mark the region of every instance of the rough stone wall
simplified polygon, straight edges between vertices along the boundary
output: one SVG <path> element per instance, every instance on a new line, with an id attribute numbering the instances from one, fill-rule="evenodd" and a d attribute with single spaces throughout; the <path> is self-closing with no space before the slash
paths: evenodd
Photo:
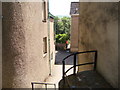
<path id="1" fill-rule="evenodd" d="M 78 30 L 79 16 L 77 15 L 72 15 L 71 18 L 71 37 L 70 38 L 71 42 L 70 51 L 73 52 L 77 52 L 78 50 Z"/>
<path id="2" fill-rule="evenodd" d="M 42 22 L 43 18 L 42 13 L 42 3 L 40 2 L 21 2 L 15 3 L 9 2 L 3 2 L 2 7 L 3 5 L 3 17 L 4 15 L 3 22 L 3 56 L 3 66 L 2 71 L 3 69 L 2 82 L 2 87 L 5 88 L 31 88 L 31 83 L 32 81 L 36 81 L 43 82 L 45 79 L 49 74 L 49 67 L 48 50 L 46 55 L 43 54 L 43 37 L 47 37 L 48 38 L 47 26 L 47 22 Z"/>
<path id="3" fill-rule="evenodd" d="M 101 75 L 103 75 L 106 80 L 114 87 L 118 87 L 118 3 L 106 2 L 107 3 L 103 2 L 83 3 L 81 1 L 80 6 L 80 11 L 79 28 L 79 51 L 92 50 L 97 50 L 98 52 L 97 70 L 99 71 Z M 91 55 L 87 55 L 87 58 L 86 56 L 84 57 L 79 56 L 79 63 L 84 62 L 81 60 L 86 60 L 90 59 Z"/>

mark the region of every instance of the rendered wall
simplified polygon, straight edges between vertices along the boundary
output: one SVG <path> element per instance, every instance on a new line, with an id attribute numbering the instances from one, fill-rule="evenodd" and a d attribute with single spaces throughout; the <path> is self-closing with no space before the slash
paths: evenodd
<path id="1" fill-rule="evenodd" d="M 9 2 L 4 2 L 2 3 L 3 9 L 3 33 L 3 57 L 3 63 L 2 71 L 3 69 L 2 82 L 2 87 L 5 88 L 31 88 L 31 82 L 36 81 L 43 82 L 45 79 L 49 74 L 49 67 L 48 50 L 47 52 L 44 56 L 43 51 L 43 37 L 47 37 L 48 39 L 48 33 L 47 22 L 42 22 L 43 18 L 42 13 L 42 2 L 23 2 L 15 3 Z"/>
<path id="2" fill-rule="evenodd" d="M 50 19 L 50 54 L 51 66 L 53 66 L 55 63 L 55 46 L 54 33 L 54 20 L 52 19 Z M 53 68 L 54 67 L 52 67 L 52 68 Z"/>
<path id="3" fill-rule="evenodd" d="M 71 18 L 71 37 L 70 38 L 71 42 L 70 51 L 73 52 L 77 52 L 78 50 L 78 30 L 79 16 L 77 15 L 72 15 Z"/>
<path id="4" fill-rule="evenodd" d="M 81 1 L 80 5 L 80 9 L 79 30 L 79 51 L 92 50 L 97 50 L 98 52 L 97 70 L 98 70 L 103 77 L 114 87 L 118 87 L 118 3 L 113 2 L 115 3 L 110 2 L 108 3 L 103 2 L 86 3 L 82 3 Z M 91 55 L 86 55 L 89 57 L 83 57 L 79 56 L 79 63 L 84 62 L 81 60 L 86 60 L 86 61 L 92 57 Z"/>

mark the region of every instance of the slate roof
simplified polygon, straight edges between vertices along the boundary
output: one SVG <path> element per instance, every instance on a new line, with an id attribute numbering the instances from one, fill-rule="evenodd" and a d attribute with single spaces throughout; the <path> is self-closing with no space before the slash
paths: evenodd
<path id="1" fill-rule="evenodd" d="M 79 14 L 79 2 L 71 2 L 70 15 L 75 14 Z"/>
<path id="2" fill-rule="evenodd" d="M 48 14 L 49 18 L 55 19 L 53 18 L 56 16 L 53 15 L 49 12 Z"/>

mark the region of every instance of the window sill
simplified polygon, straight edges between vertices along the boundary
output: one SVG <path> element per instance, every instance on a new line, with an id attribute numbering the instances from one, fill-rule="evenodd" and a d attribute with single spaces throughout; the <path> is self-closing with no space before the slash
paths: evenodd
<path id="1" fill-rule="evenodd" d="M 43 55 L 44 59 L 47 55 L 47 53 L 43 54 Z"/>
<path id="2" fill-rule="evenodd" d="M 47 20 L 42 20 L 42 22 L 47 22 Z"/>

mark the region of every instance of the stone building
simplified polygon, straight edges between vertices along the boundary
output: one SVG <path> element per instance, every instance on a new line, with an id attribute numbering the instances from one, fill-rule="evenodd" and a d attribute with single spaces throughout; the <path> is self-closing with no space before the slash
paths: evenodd
<path id="1" fill-rule="evenodd" d="M 98 52 L 97 70 L 113 87 L 118 88 L 118 51 L 118 15 L 118 3 L 116 2 L 80 2 L 80 7 L 79 5 L 80 10 L 79 21 L 79 51 L 97 50 Z M 88 62 L 89 59 L 91 59 L 92 55 L 85 55 L 83 56 L 79 56 L 79 63 Z M 79 68 L 79 72 L 81 69 L 82 68 Z"/>
<path id="2" fill-rule="evenodd" d="M 53 68 L 55 61 L 55 40 L 54 27 L 54 17 L 49 11 L 49 25 L 50 31 L 49 29 L 50 33 L 49 31 L 50 39 L 50 48 L 49 51 L 50 49 L 50 54 L 51 66 L 52 66 L 51 69 Z M 52 73 L 51 72 L 51 74 L 52 74 Z"/>
<path id="3" fill-rule="evenodd" d="M 50 49 L 50 48 L 54 48 L 53 32 L 53 28 L 51 27 L 50 29 L 51 21 L 49 23 L 48 16 L 48 1 L 46 0 L 41 1 L 43 2 L 2 2 L 2 17 L 3 15 L 2 22 L 2 41 L 3 45 L 2 50 L 2 88 L 31 88 L 31 82 L 37 81 L 39 82 L 43 82 L 51 73 L 51 65 L 52 67 L 51 60 L 51 55 L 53 58 L 52 53 L 54 56 L 54 49 Z"/>
<path id="4" fill-rule="evenodd" d="M 71 2 L 70 14 L 71 16 L 71 31 L 70 42 L 71 40 L 70 51 L 73 52 L 77 52 L 78 50 L 78 31 L 79 17 L 79 2 Z"/>

